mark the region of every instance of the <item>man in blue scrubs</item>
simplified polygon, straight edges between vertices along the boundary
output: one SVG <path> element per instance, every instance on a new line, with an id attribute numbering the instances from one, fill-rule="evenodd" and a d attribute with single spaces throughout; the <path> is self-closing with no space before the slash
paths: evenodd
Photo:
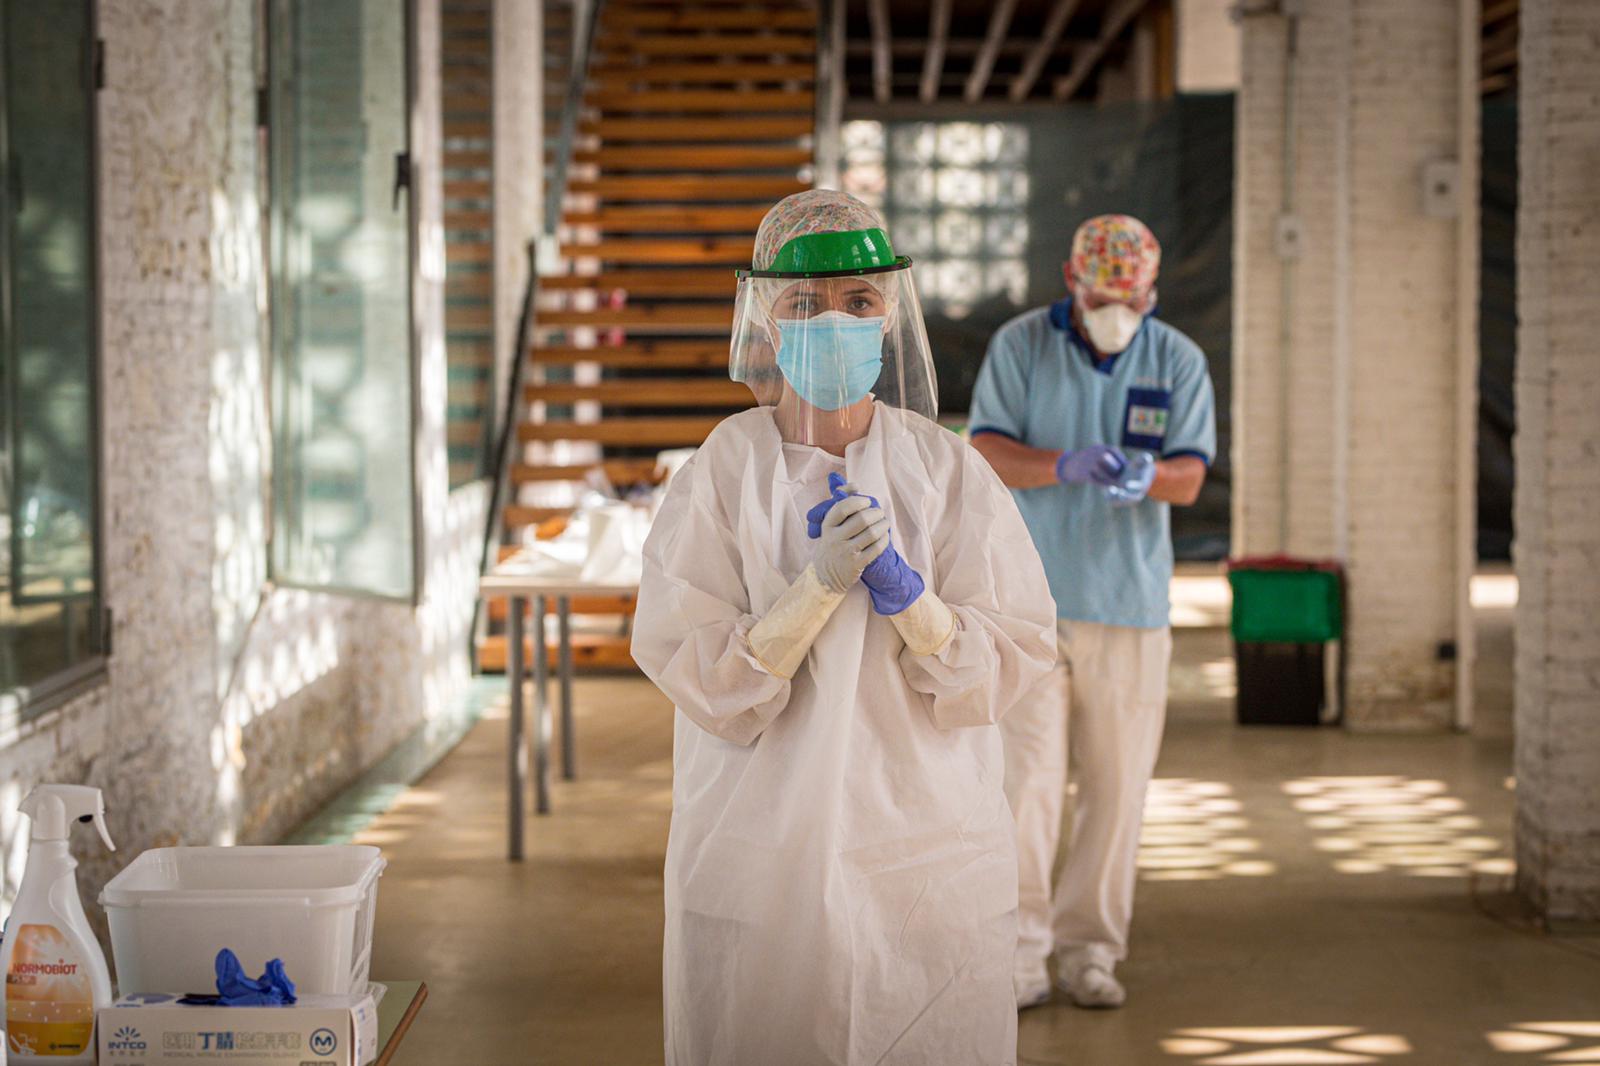
<path id="1" fill-rule="evenodd" d="M 1061 666 L 1001 720 L 1006 756 L 1006 790 L 1017 824 L 1020 861 L 1019 939 L 1015 983 L 1020 1008 L 1045 1002 L 1051 994 L 1046 961 L 1055 952 L 1058 983 L 1079 1007 L 1118 1007 L 1126 998 L 1114 968 L 1126 955 L 1144 800 L 1163 732 L 1170 648 L 1168 589 L 1173 565 L 1168 508 L 1195 502 L 1215 451 L 1214 398 L 1204 353 L 1189 338 L 1153 316 L 1160 248 L 1147 226 L 1129 216 L 1107 215 L 1087 220 L 1077 231 L 1066 268 L 1067 298 L 1013 318 L 994 335 L 972 396 L 971 440 L 1011 489 L 1041 556 L 1057 606 Z M 1070 845 L 1061 877 L 1051 886 L 1069 764 L 1077 789 Z"/>

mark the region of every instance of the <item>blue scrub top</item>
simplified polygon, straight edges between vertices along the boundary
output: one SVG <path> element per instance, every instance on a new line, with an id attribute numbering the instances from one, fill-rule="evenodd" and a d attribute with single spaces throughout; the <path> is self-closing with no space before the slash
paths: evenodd
<path id="1" fill-rule="evenodd" d="M 1069 299 L 1024 313 L 1008 322 L 994 334 L 974 389 L 969 420 L 972 434 L 998 433 L 1039 449 L 1064 450 L 1109 443 L 1128 453 L 1144 450 L 1164 459 L 1193 454 L 1210 465 L 1215 453 L 1214 394 L 1203 352 L 1190 338 L 1148 315 L 1126 351 L 1096 365 L 1092 348 L 1072 327 Z M 1073 484 L 1011 491 L 1041 555 L 1061 619 L 1153 629 L 1169 625 L 1169 587 L 1173 562 L 1168 504 L 1148 499 L 1129 507 L 1114 507 L 1099 485 Z"/>

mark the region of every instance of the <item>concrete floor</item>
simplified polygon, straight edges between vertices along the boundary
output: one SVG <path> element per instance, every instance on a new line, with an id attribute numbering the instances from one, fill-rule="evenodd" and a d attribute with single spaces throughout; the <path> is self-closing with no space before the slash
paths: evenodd
<path id="1" fill-rule="evenodd" d="M 1231 724 L 1232 666 L 1225 632 L 1209 627 L 1178 631 L 1169 730 L 1149 810 L 1132 954 L 1122 971 L 1131 999 L 1119 1012 L 1089 1013 L 1054 1004 L 1023 1014 L 1022 1063 L 1268 1066 L 1272 1064 L 1600 1062 L 1600 939 L 1550 938 L 1533 931 L 1506 892 L 1511 814 L 1509 718 L 1509 609 L 1484 610 L 1478 734 L 1379 738 L 1325 730 L 1242 729 Z M 434 994 L 398 1063 L 638 1064 L 660 1062 L 659 954 L 661 869 L 670 799 L 671 710 L 645 681 L 597 678 L 578 683 L 581 779 L 556 785 L 554 815 L 530 824 L 528 861 L 516 867 L 504 862 L 504 709 L 483 720 L 458 749 L 358 839 L 383 846 L 390 862 L 380 896 L 374 975 L 425 978 Z M 1214 621 L 1202 602 L 1196 622 Z"/>

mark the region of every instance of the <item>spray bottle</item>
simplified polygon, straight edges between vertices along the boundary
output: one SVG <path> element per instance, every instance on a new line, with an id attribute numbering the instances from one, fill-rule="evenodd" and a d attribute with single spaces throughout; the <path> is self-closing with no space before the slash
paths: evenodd
<path id="1" fill-rule="evenodd" d="M 68 831 L 73 821 L 93 822 L 108 850 L 115 850 L 104 821 L 104 800 L 99 788 L 46 783 L 35 788 L 19 807 L 32 821 L 30 852 L 18 895 L 6 924 L 0 954 L 0 973 L 4 974 L 3 1015 L 8 1066 L 94 1063 L 95 1053 L 95 1020 L 98 1010 L 111 1004 L 111 984 L 106 960 L 87 920 L 76 885 L 76 862 L 68 851 Z"/>

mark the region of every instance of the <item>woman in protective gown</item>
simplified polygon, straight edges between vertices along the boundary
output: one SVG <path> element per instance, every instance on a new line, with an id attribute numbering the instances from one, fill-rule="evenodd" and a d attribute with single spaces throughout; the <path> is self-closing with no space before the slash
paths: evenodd
<path id="1" fill-rule="evenodd" d="M 843 193 L 812 191 L 782 200 L 759 227 L 752 270 L 740 273 L 730 373 L 750 385 L 762 405 L 726 419 L 673 479 L 648 539 L 633 644 L 634 659 L 676 706 L 673 809 L 665 872 L 666 1061 L 672 1066 L 808 1066 L 885 1063 L 1002 1066 L 1017 1061 L 1013 986 L 1017 861 L 997 721 L 1055 663 L 1054 609 L 1040 561 L 1011 497 L 983 459 L 961 438 L 936 424 L 934 373 L 908 259 L 895 256 L 876 213 Z"/>

